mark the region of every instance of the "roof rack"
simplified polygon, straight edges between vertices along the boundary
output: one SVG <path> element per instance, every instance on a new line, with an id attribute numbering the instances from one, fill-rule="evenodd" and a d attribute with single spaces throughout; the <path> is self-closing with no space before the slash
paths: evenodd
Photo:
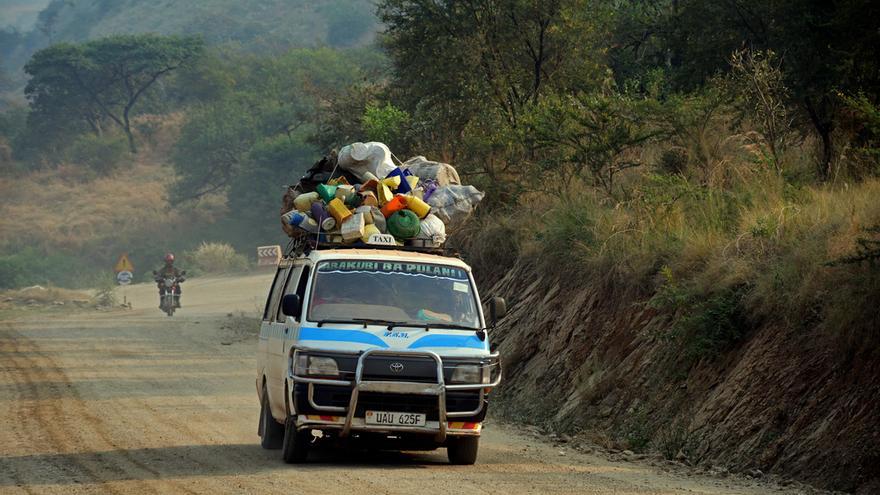
<path id="1" fill-rule="evenodd" d="M 292 238 L 285 250 L 283 257 L 287 258 L 298 257 L 303 255 L 307 255 L 314 250 L 368 249 L 394 251 L 399 251 L 414 252 L 459 258 L 460 254 L 458 250 L 452 248 L 442 247 L 402 246 L 395 246 L 365 243 L 360 241 L 352 244 L 323 242 L 307 237 L 300 237 L 298 238 Z"/>

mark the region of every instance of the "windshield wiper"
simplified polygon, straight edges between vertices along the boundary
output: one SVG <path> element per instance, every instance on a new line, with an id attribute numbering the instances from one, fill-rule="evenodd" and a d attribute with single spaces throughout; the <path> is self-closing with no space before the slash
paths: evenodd
<path id="1" fill-rule="evenodd" d="M 432 328 L 457 329 L 476 332 L 482 329 L 462 325 L 446 323 L 432 322 L 396 322 L 389 325 L 388 329 L 390 330 L 396 326 L 406 326 L 420 328 L 424 328 L 429 331 Z"/>
<path id="2" fill-rule="evenodd" d="M 395 325 L 401 324 L 398 322 L 386 320 L 375 319 L 359 318 L 353 318 L 352 321 L 363 324 L 365 329 L 369 324 L 376 325 L 387 325 L 389 330 Z"/>
<path id="3" fill-rule="evenodd" d="M 387 320 L 363 318 L 353 318 L 351 319 L 325 319 L 316 321 L 318 328 L 327 323 L 348 324 L 359 324 L 367 328 L 368 325 L 373 325 L 388 326 L 389 330 L 393 325 L 398 325 L 401 323 Z"/>
<path id="4" fill-rule="evenodd" d="M 317 320 L 316 322 L 318 327 L 320 327 L 325 324 L 328 323 L 357 323 L 349 320 L 341 320 L 327 319 L 323 319 L 321 320 Z"/>
<path id="5" fill-rule="evenodd" d="M 469 331 L 479 332 L 483 329 L 456 324 L 437 322 L 401 322 L 377 319 L 361 318 L 353 318 L 348 320 L 338 319 L 325 319 L 316 321 L 319 327 L 327 323 L 358 324 L 362 324 L 366 329 L 368 325 L 376 325 L 387 326 L 387 330 L 391 330 L 395 327 L 406 327 L 423 328 L 428 331 L 432 328 L 455 329 Z"/>

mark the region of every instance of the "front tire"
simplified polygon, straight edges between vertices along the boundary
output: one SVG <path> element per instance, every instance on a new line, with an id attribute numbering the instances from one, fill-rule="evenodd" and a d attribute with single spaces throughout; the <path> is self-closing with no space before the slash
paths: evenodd
<path id="1" fill-rule="evenodd" d="M 305 462 L 308 455 L 310 430 L 297 431 L 295 423 L 294 417 L 288 416 L 285 426 L 282 450 L 282 458 L 287 464 L 301 463 Z"/>
<path id="2" fill-rule="evenodd" d="M 268 402 L 268 396 L 266 388 L 264 386 L 262 395 L 260 416 L 258 432 L 261 438 L 261 447 L 268 450 L 276 450 L 281 448 L 284 436 L 284 426 L 278 423 L 271 414 L 271 409 Z"/>
<path id="3" fill-rule="evenodd" d="M 449 462 L 455 465 L 471 465 L 475 464 L 477 458 L 479 445 L 479 436 L 465 436 L 463 437 L 452 437 L 447 440 L 447 451 Z"/>

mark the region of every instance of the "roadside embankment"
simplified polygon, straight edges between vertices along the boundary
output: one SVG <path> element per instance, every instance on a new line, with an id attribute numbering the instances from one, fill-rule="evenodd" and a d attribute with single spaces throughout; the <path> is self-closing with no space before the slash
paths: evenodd
<path id="1" fill-rule="evenodd" d="M 526 218 L 497 216 L 476 228 L 464 247 L 482 285 L 483 297 L 504 296 L 511 311 L 493 333 L 506 370 L 496 411 L 508 418 L 545 425 L 560 433 L 590 435 L 619 449 L 652 451 L 693 464 L 790 476 L 821 487 L 867 494 L 880 487 L 880 334 L 880 269 L 858 260 L 877 235 L 872 226 L 880 224 L 880 211 L 874 202 L 879 183 L 870 181 L 842 191 L 807 189 L 794 194 L 771 193 L 737 202 L 729 221 L 711 215 L 713 197 L 666 205 L 664 216 L 626 204 L 613 209 L 592 204 L 589 199 L 563 199 L 543 209 L 543 227 L 530 226 Z"/>
<path id="2" fill-rule="evenodd" d="M 755 469 L 787 475 L 825 487 L 848 490 L 878 481 L 880 461 L 880 401 L 880 353 L 875 349 L 853 354 L 843 353 L 809 328 L 771 324 L 755 327 L 743 341 L 714 358 L 701 360 L 688 369 L 682 348 L 663 336 L 669 320 L 655 310 L 636 302 L 610 297 L 606 288 L 585 284 L 568 284 L 531 266 L 519 264 L 489 291 L 507 298 L 512 311 L 494 335 L 504 360 L 506 379 L 501 392 L 503 415 L 526 421 L 547 423 L 562 433 L 589 429 L 628 450 L 653 450 L 697 464 L 721 465 L 740 471 Z"/>

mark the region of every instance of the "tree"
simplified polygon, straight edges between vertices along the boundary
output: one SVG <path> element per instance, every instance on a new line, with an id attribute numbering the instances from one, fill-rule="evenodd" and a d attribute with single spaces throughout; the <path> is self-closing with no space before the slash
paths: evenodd
<path id="1" fill-rule="evenodd" d="M 367 106 L 361 120 L 365 139 L 372 141 L 378 141 L 388 144 L 392 149 L 401 150 L 405 148 L 405 134 L 409 123 L 410 117 L 408 113 L 388 103 L 383 106 L 373 103 Z"/>
<path id="2" fill-rule="evenodd" d="M 188 119 L 181 131 L 180 136 L 172 152 L 172 160 L 180 178 L 175 185 L 175 201 L 191 200 L 213 193 L 225 191 L 245 166 L 245 159 L 248 152 L 262 134 L 254 100 L 238 96 L 192 110 Z"/>
<path id="3" fill-rule="evenodd" d="M 644 108 L 652 102 L 638 102 L 620 94 L 580 93 L 576 95 L 549 97 L 529 116 L 527 135 L 532 148 L 543 158 L 538 162 L 544 169 L 559 176 L 565 182 L 575 177 L 587 177 L 610 197 L 615 197 L 615 178 L 618 173 L 643 164 L 630 151 L 662 135 L 663 131 L 649 126 L 644 116 L 654 113 L 656 109 Z"/>
<path id="4" fill-rule="evenodd" d="M 303 154 L 266 151 L 252 155 L 250 151 L 266 142 L 278 143 L 285 140 L 297 149 L 310 148 L 310 158 L 302 162 L 288 164 L 291 170 L 306 170 L 312 163 L 314 157 L 327 150 L 324 145 L 339 145 L 339 142 L 327 142 L 328 135 L 321 132 L 323 119 L 329 118 L 328 100 L 337 88 L 350 86 L 358 79 L 365 78 L 362 64 L 372 64 L 374 60 L 357 52 L 340 52 L 325 48 L 293 50 L 278 58 L 244 57 L 234 59 L 230 73 L 235 82 L 215 101 L 194 107 L 188 114 L 172 154 L 172 161 L 179 177 L 173 196 L 174 202 L 181 202 L 216 193 L 242 194 L 250 185 L 257 172 L 254 167 L 262 169 L 268 175 L 261 157 L 272 157 L 273 161 L 282 157 L 301 158 Z M 352 113 L 335 115 L 336 123 L 351 122 L 360 130 L 361 107 Z M 288 149 L 277 145 L 266 149 L 274 150 Z M 322 144 L 319 150 L 312 149 L 314 143 Z M 306 146 L 306 136 L 311 138 Z"/>
<path id="5" fill-rule="evenodd" d="M 511 180 L 526 169 L 523 148 L 518 140 L 525 115 L 546 96 L 599 87 L 606 76 L 604 51 L 596 48 L 603 37 L 608 13 L 604 0 L 478 0 L 463 2 L 432 0 L 384 0 L 379 3 L 379 15 L 386 28 L 382 40 L 395 66 L 393 82 L 386 99 L 410 115 L 409 140 L 420 154 L 428 154 L 453 163 L 472 181 L 486 180 L 485 186 L 494 185 L 507 192 L 515 190 Z"/>
<path id="6" fill-rule="evenodd" d="M 739 100 L 747 115 L 751 116 L 754 124 L 760 131 L 759 144 L 762 148 L 766 147 L 767 151 L 762 153 L 778 174 L 782 174 L 781 155 L 791 139 L 793 122 L 786 101 L 788 96 L 778 58 L 774 52 L 752 52 L 743 50 L 732 53 L 730 61 L 732 69 L 730 80 L 739 94 Z"/>
<path id="7" fill-rule="evenodd" d="M 87 123 L 96 134 L 101 134 L 104 123 L 108 121 L 117 125 L 126 134 L 131 152 L 137 151 L 131 127 L 131 118 L 136 105 L 150 88 L 161 78 L 180 68 L 193 63 L 203 51 L 203 44 L 200 38 L 146 34 L 142 35 L 117 35 L 80 44 L 61 43 L 37 52 L 25 66 L 25 71 L 31 78 L 26 87 L 25 92 L 37 117 L 63 119 L 66 114 Z"/>
<path id="8" fill-rule="evenodd" d="M 770 50 L 778 54 L 789 97 L 785 104 L 800 110 L 803 122 L 815 132 L 822 145 L 816 173 L 822 179 L 829 178 L 835 153 L 834 131 L 838 128 L 843 106 L 836 93 L 854 94 L 863 89 L 874 102 L 880 97 L 880 32 L 877 28 L 877 20 L 880 16 L 880 4 L 870 0 L 771 2 L 752 0 L 709 2 L 701 0 L 656 0 L 648 3 L 631 0 L 620 4 L 619 17 L 627 20 L 619 25 L 628 27 L 619 34 L 626 40 L 613 47 L 612 59 L 626 63 L 626 74 L 636 78 L 659 66 L 670 73 L 674 90 L 689 91 L 697 88 L 716 73 L 729 71 L 729 55 L 744 48 L 754 52 Z M 641 16 L 648 4 L 653 17 Z"/>
<path id="9" fill-rule="evenodd" d="M 600 66 L 601 54 L 590 49 L 592 38 L 597 36 L 603 11 L 598 3 L 585 0 L 479 0 L 468 2 L 386 0 L 379 3 L 379 16 L 386 26 L 385 45 L 395 62 L 397 83 L 407 89 L 410 95 L 410 110 L 417 102 L 428 101 L 439 107 L 450 101 L 459 102 L 459 109 L 467 115 L 479 114 L 489 103 L 509 125 L 516 128 L 524 107 L 537 102 L 543 94 L 554 88 L 571 88 L 586 79 L 593 79 Z"/>

